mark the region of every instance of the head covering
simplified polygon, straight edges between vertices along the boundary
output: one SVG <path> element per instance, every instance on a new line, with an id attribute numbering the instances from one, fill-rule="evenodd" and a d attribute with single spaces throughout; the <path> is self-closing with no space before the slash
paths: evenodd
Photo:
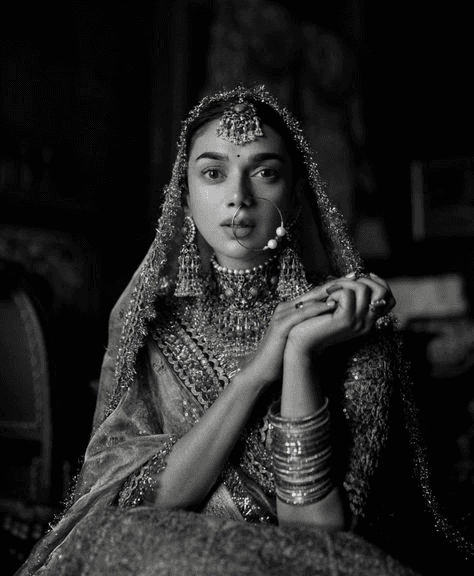
<path id="1" fill-rule="evenodd" d="M 324 264 L 329 266 L 329 273 L 340 276 L 353 271 L 362 272 L 362 261 L 349 236 L 343 216 L 326 194 L 313 151 L 304 134 L 300 122 L 268 92 L 263 85 L 248 88 L 240 85 L 230 90 L 221 91 L 205 97 L 192 109 L 183 123 L 177 147 L 177 154 L 169 184 L 165 187 L 161 215 L 159 219 L 154 240 L 145 258 L 114 309 L 122 319 L 120 335 L 116 351 L 115 373 L 117 386 L 111 399 L 110 410 L 114 408 L 122 394 L 130 385 L 134 377 L 136 358 L 147 334 L 147 325 L 156 316 L 155 307 L 159 297 L 171 294 L 176 271 L 177 253 L 183 242 L 181 230 L 184 218 L 182 197 L 187 175 L 187 150 L 190 133 L 190 126 L 215 104 L 231 105 L 243 102 L 267 105 L 282 119 L 293 141 L 294 147 L 301 156 L 305 183 L 303 194 L 303 216 L 301 227 L 305 237 L 303 243 L 305 247 L 311 246 L 311 260 L 304 263 L 306 268 L 322 266 L 323 255 L 328 261 Z M 322 245 L 324 251 L 316 255 L 317 245 Z"/>

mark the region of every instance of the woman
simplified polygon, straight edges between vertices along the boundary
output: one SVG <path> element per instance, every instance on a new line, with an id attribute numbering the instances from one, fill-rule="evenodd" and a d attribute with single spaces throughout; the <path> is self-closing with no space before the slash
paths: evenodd
<path id="1" fill-rule="evenodd" d="M 249 89 L 239 87 L 203 99 L 184 122 L 170 184 L 166 188 L 155 240 L 140 267 L 111 314 L 108 350 L 104 359 L 93 431 L 71 504 L 51 532 L 39 544 L 18 574 L 207 574 L 222 573 L 413 574 L 356 533 L 388 546 L 389 552 L 402 555 L 391 505 L 411 504 L 409 492 L 401 492 L 408 452 L 397 449 L 407 422 L 401 420 L 401 409 L 409 404 L 408 382 L 390 309 L 395 303 L 386 281 L 363 271 L 362 263 L 347 234 L 343 220 L 325 194 L 312 153 L 296 120 L 261 87 Z M 470 544 L 453 530 L 459 546 L 470 554 Z M 386 484 L 397 470 L 397 490 Z M 424 472 L 421 451 L 415 465 Z M 411 426 L 413 446 L 419 440 Z"/>

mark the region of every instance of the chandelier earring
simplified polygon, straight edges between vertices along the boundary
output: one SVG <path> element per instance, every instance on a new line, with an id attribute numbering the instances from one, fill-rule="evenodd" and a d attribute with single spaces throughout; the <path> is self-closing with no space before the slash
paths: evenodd
<path id="1" fill-rule="evenodd" d="M 176 285 L 174 295 L 178 297 L 194 297 L 204 295 L 204 285 L 202 275 L 202 264 L 201 259 L 197 245 L 195 241 L 196 235 L 196 226 L 191 216 L 185 216 L 182 231 L 184 241 L 178 257 L 178 269 Z"/>
<path id="2" fill-rule="evenodd" d="M 299 297 L 310 290 L 311 286 L 307 280 L 303 263 L 298 250 L 295 235 L 292 231 L 295 226 L 300 214 L 300 209 L 288 225 L 288 232 L 286 235 L 286 245 L 280 255 L 280 269 L 277 287 L 277 292 L 281 300 L 286 301 Z"/>

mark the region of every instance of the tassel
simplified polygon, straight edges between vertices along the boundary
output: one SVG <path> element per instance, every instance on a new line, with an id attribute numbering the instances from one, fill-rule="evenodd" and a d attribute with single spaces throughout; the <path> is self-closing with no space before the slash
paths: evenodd
<path id="1" fill-rule="evenodd" d="M 191 217 L 186 216 L 182 231 L 184 238 L 184 242 L 178 257 L 178 271 L 176 285 L 174 295 L 178 297 L 194 297 L 203 295 L 204 289 L 202 274 L 202 266 L 201 259 L 198 248 L 195 242 L 196 228 L 194 222 Z"/>
<path id="2" fill-rule="evenodd" d="M 309 291 L 311 287 L 307 280 L 303 264 L 299 255 L 293 247 L 289 244 L 282 252 L 280 258 L 280 272 L 277 287 L 277 291 L 280 297 L 284 301 L 291 300 Z"/>

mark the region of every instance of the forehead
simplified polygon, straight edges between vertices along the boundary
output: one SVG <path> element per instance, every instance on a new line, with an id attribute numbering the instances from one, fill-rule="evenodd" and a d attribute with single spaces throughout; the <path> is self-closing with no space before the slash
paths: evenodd
<path id="1" fill-rule="evenodd" d="M 262 125 L 263 136 L 257 137 L 255 141 L 242 145 L 237 145 L 230 142 L 217 135 L 217 129 L 219 125 L 219 119 L 211 121 L 200 128 L 195 135 L 191 143 L 190 154 L 190 158 L 194 158 L 205 152 L 215 152 L 234 156 L 249 157 L 255 154 L 268 153 L 276 153 L 288 158 L 288 155 L 284 140 L 276 130 L 265 124 Z"/>

